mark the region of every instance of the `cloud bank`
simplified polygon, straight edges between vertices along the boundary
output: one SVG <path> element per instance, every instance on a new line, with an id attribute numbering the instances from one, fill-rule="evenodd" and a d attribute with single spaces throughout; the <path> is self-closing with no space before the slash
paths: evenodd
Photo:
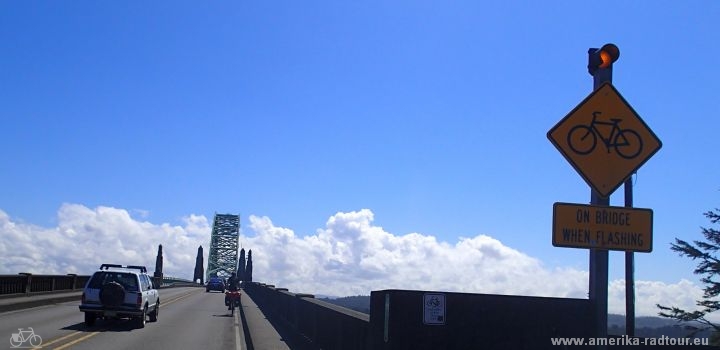
<path id="1" fill-rule="evenodd" d="M 396 235 L 374 225 L 372 210 L 335 213 L 314 235 L 297 237 L 291 229 L 275 226 L 270 218 L 251 215 L 249 227 L 242 230 L 240 237 L 243 246 L 253 250 L 254 280 L 288 288 L 292 291 L 336 296 L 367 295 L 373 290 L 388 289 L 404 289 L 583 298 L 587 296 L 588 272 L 571 268 L 551 269 L 544 267 L 541 261 L 515 249 L 488 235 L 461 238 L 454 242 L 442 242 L 432 236 L 415 233 Z M 163 245 L 165 275 L 191 279 L 198 247 L 204 246 L 206 268 L 212 219 L 197 215 L 190 215 L 182 219 L 182 225 L 155 224 L 133 218 L 127 210 L 108 207 L 89 208 L 76 204 L 65 204 L 58 210 L 58 227 L 50 228 L 14 221 L 0 209 L 0 274 L 27 272 L 39 274 L 90 274 L 102 263 L 142 264 L 153 270 L 158 244 Z M 638 315 L 657 315 L 656 303 L 692 308 L 702 294 L 701 288 L 686 279 L 674 283 L 651 281 L 636 281 L 636 311 Z M 609 284 L 609 312 L 624 314 L 624 280 L 615 280 Z"/>

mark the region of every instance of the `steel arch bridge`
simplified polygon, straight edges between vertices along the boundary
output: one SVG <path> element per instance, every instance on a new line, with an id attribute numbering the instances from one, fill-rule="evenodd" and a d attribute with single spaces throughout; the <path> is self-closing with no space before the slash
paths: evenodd
<path id="1" fill-rule="evenodd" d="M 215 214 L 211 238 L 210 248 L 208 258 L 208 266 L 206 274 L 206 281 L 211 277 L 221 277 L 225 278 L 229 277 L 232 272 L 236 272 L 238 261 L 239 229 L 239 224 L 240 220 L 239 215 L 223 214 Z"/>

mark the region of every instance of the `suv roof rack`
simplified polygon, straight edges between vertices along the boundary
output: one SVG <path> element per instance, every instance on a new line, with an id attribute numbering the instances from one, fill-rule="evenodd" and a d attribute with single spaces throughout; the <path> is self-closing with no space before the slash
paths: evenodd
<path id="1" fill-rule="evenodd" d="M 142 273 L 147 273 L 147 270 L 145 266 L 133 265 L 128 265 L 127 268 L 134 269 L 140 269 Z"/>
<path id="2" fill-rule="evenodd" d="M 102 264 L 100 267 L 101 270 L 105 269 L 106 270 L 110 268 L 122 268 L 122 265 L 116 264 Z"/>
<path id="3" fill-rule="evenodd" d="M 143 273 L 147 273 L 147 270 L 145 266 L 133 265 L 129 265 L 125 266 L 118 264 L 103 264 L 100 266 L 100 270 L 107 270 L 110 268 L 121 268 L 134 269 L 138 269 Z"/>

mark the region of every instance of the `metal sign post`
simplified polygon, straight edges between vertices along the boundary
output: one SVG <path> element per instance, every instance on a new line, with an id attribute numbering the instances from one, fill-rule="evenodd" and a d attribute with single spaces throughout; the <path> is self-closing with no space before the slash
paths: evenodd
<path id="1" fill-rule="evenodd" d="M 626 335 L 630 337 L 635 337 L 635 316 L 634 271 L 634 251 L 625 251 L 625 283 L 626 297 L 625 295 L 626 303 Z M 632 174 L 625 182 L 624 186 L 625 206 L 631 208 L 633 205 Z"/>
<path id="2" fill-rule="evenodd" d="M 609 279 L 608 275 L 609 263 L 609 252 L 605 249 L 591 249 L 589 255 L 589 298 L 595 307 L 595 324 L 597 337 L 607 337 L 608 303 L 608 287 Z M 594 62 L 597 58 L 599 49 L 588 49 L 588 67 L 593 77 L 593 90 L 596 91 L 605 83 L 612 83 L 612 61 L 607 67 L 598 69 L 592 71 Z M 591 188 L 591 205 L 601 205 L 608 206 L 610 202 L 610 195 L 603 197 L 595 190 Z M 619 57 L 619 50 L 613 45 L 617 54 L 613 61 Z"/>
<path id="3" fill-rule="evenodd" d="M 593 77 L 593 92 L 548 132 L 547 137 L 589 185 L 591 192 L 590 205 L 555 203 L 553 211 L 553 246 L 589 248 L 589 297 L 594 309 L 594 335 L 599 338 L 607 338 L 608 286 L 608 255 L 610 250 L 626 250 L 626 290 L 627 334 L 632 336 L 634 332 L 634 303 L 633 252 L 650 252 L 652 248 L 652 210 L 633 208 L 632 183 L 631 177 L 644 163 L 662 147 L 661 141 L 612 85 L 612 65 L 619 57 L 619 49 L 613 44 L 606 44 L 600 49 L 594 48 L 588 49 L 588 71 Z M 625 207 L 610 207 L 610 195 L 624 183 L 625 185 Z"/>

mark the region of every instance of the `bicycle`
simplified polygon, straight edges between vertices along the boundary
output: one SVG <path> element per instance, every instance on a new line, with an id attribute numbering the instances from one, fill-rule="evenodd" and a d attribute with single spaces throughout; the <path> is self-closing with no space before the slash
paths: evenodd
<path id="1" fill-rule="evenodd" d="M 30 346 L 34 348 L 40 347 L 42 343 L 42 338 L 34 333 L 33 327 L 28 327 L 29 330 L 18 329 L 19 333 L 12 333 L 10 340 L 11 348 L 17 348 L 24 344 L 25 342 L 29 342 Z"/>
<path id="2" fill-rule="evenodd" d="M 621 129 L 618 124 L 623 120 L 619 118 L 610 118 L 610 122 L 597 120 L 601 112 L 596 111 L 592 113 L 593 119 L 589 125 L 577 125 L 570 129 L 568 136 L 568 144 L 571 150 L 576 153 L 582 155 L 586 155 L 592 153 L 597 145 L 597 139 L 600 138 L 609 153 L 611 148 L 614 148 L 616 153 L 623 158 L 628 159 L 632 159 L 636 157 L 641 153 L 643 146 L 642 140 L 639 134 L 635 131 L 631 129 Z M 599 130 L 598 125 L 604 125 L 611 126 L 611 133 L 606 139 Z"/>
<path id="3" fill-rule="evenodd" d="M 226 291 L 225 304 L 231 312 L 231 315 L 235 314 L 234 313 L 235 308 L 236 308 L 240 309 L 241 305 L 241 295 L 240 291 Z"/>
<path id="4" fill-rule="evenodd" d="M 440 305 L 440 301 L 438 297 L 436 296 L 432 296 L 431 298 L 426 301 L 426 306 L 429 307 L 439 307 Z"/>

